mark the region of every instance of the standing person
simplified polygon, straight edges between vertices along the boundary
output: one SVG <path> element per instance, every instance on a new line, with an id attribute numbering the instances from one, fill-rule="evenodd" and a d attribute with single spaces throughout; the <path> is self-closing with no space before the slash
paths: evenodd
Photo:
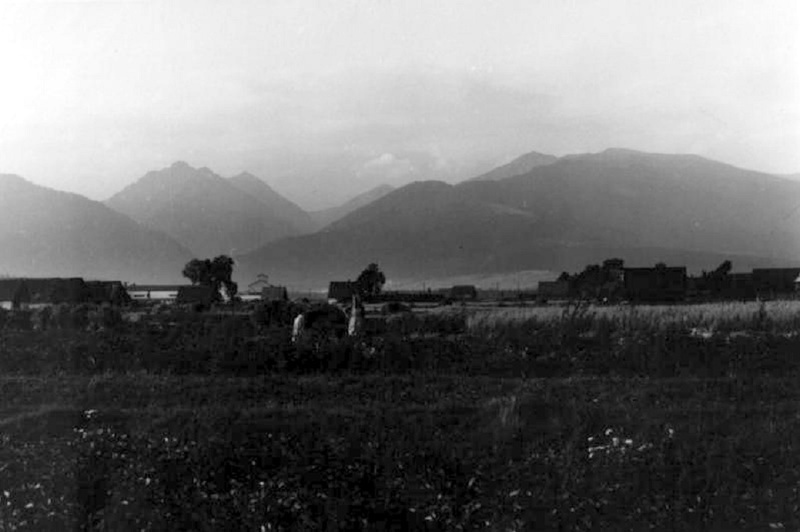
<path id="1" fill-rule="evenodd" d="M 305 314 L 306 313 L 302 312 L 297 315 L 293 322 L 292 337 L 292 343 L 297 343 L 303 333 L 305 325 Z"/>
<path id="2" fill-rule="evenodd" d="M 364 308 L 359 298 L 355 295 L 353 295 L 348 324 L 348 335 L 352 337 L 362 336 L 364 325 L 364 315 L 365 313 Z"/>

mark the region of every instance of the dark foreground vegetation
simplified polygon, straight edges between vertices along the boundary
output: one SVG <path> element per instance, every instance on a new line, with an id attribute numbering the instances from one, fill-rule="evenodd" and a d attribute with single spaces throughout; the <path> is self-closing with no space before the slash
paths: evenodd
<path id="1" fill-rule="evenodd" d="M 294 346 L 282 318 L 262 309 L 237 315 L 162 312 L 131 320 L 107 316 L 59 318 L 40 331 L 34 320 L 4 313 L 0 343 L 0 529 L 215 530 L 739 530 L 796 529 L 800 524 L 800 388 L 800 315 L 795 307 L 752 306 L 715 313 L 674 306 L 661 311 L 570 307 L 547 313 L 498 311 L 476 316 L 457 309 L 441 313 L 404 315 L 388 322 L 380 334 L 363 340 L 311 341 Z"/>

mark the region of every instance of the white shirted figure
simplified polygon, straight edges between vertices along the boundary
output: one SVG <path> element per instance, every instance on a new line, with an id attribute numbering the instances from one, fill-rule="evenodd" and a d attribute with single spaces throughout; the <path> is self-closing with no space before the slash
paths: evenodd
<path id="1" fill-rule="evenodd" d="M 357 297 L 354 295 L 352 299 L 352 303 L 350 311 L 350 316 L 348 322 L 348 335 L 351 337 L 359 336 L 362 334 L 364 322 L 364 309 Z"/>
<path id="2" fill-rule="evenodd" d="M 292 343 L 296 343 L 299 339 L 303 332 L 304 327 L 305 323 L 305 317 L 304 313 L 300 313 L 294 320 L 293 324 L 292 335 Z"/>

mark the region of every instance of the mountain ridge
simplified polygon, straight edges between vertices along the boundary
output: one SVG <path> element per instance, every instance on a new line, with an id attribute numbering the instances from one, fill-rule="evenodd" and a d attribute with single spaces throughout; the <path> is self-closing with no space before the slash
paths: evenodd
<path id="1" fill-rule="evenodd" d="M 310 211 L 309 214 L 313 220 L 317 229 L 322 229 L 352 212 L 378 199 L 395 190 L 395 187 L 388 184 L 381 184 L 351 198 L 345 202 L 337 206 L 326 209 L 315 211 Z"/>
<path id="2" fill-rule="evenodd" d="M 182 267 L 191 256 L 188 250 L 164 234 L 151 230 L 98 202 L 73 193 L 60 191 L 34 184 L 17 175 L 0 173 L 0 247 L 5 251 L 0 258 L 0 270 L 7 275 L 34 277 L 55 277 L 78 276 L 87 278 L 145 282 L 164 280 L 174 281 L 179 279 Z"/>
<path id="3" fill-rule="evenodd" d="M 800 183 L 693 155 L 650 154 L 631 150 L 614 149 L 594 154 L 576 154 L 533 169 L 527 173 L 495 181 L 471 180 L 452 185 L 440 182 L 415 183 L 402 187 L 330 225 L 322 234 L 284 239 L 240 257 L 244 276 L 254 265 L 288 281 L 319 280 L 335 275 L 356 275 L 368 262 L 379 262 L 390 277 L 409 279 L 448 275 L 537 269 L 550 270 L 574 270 L 616 254 L 643 265 L 663 260 L 682 260 L 692 269 L 710 269 L 726 258 L 736 257 L 742 267 L 800 262 L 800 231 L 792 209 L 800 202 Z"/>
<path id="4" fill-rule="evenodd" d="M 243 180 L 233 182 L 218 175 L 207 168 L 194 168 L 184 162 L 179 161 L 166 168 L 148 173 L 107 200 L 106 205 L 147 226 L 164 232 L 198 255 L 204 257 L 241 252 L 258 247 L 278 238 L 297 234 L 298 230 L 289 220 L 280 217 L 271 211 L 257 198 L 237 187 Z M 267 194 L 275 191 L 261 187 L 256 193 Z"/>

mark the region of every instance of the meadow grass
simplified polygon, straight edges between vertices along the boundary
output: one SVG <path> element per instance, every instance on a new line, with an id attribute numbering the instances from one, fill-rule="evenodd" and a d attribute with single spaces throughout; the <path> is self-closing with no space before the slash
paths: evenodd
<path id="1" fill-rule="evenodd" d="M 578 307 L 477 310 L 468 307 L 401 318 L 379 337 L 294 347 L 284 329 L 267 328 L 243 315 L 226 319 L 164 315 L 161 323 L 125 325 L 99 332 L 64 327 L 43 331 L 7 329 L 0 333 L 0 528 L 4 530 L 219 530 L 759 530 L 800 528 L 800 387 L 800 343 L 796 301 L 784 303 L 635 307 Z"/>
<path id="2" fill-rule="evenodd" d="M 582 305 L 578 313 L 583 319 L 609 320 L 632 329 L 640 328 L 649 329 L 674 326 L 724 332 L 761 330 L 768 326 L 772 332 L 797 332 L 800 328 L 800 300 L 782 300 L 761 302 L 720 302 L 683 305 Z M 534 307 L 491 308 L 471 311 L 466 321 L 469 331 L 490 331 L 498 326 L 513 324 L 527 324 L 533 326 L 574 318 L 577 303 L 563 305 L 553 305 Z"/>
<path id="3" fill-rule="evenodd" d="M 498 530 L 558 530 L 741 529 L 798 526 L 800 422 L 796 415 L 800 394 L 792 379 L 614 379 L 610 378 L 506 379 L 456 376 L 376 376 L 233 378 L 156 376 L 142 375 L 0 379 L 0 394 L 30 408 L 31 416 L 16 416 L 3 426 L 0 456 L 3 506 L 0 523 L 4 529 L 62 530 L 80 528 L 126 530 L 194 529 L 313 530 L 325 529 Z"/>

